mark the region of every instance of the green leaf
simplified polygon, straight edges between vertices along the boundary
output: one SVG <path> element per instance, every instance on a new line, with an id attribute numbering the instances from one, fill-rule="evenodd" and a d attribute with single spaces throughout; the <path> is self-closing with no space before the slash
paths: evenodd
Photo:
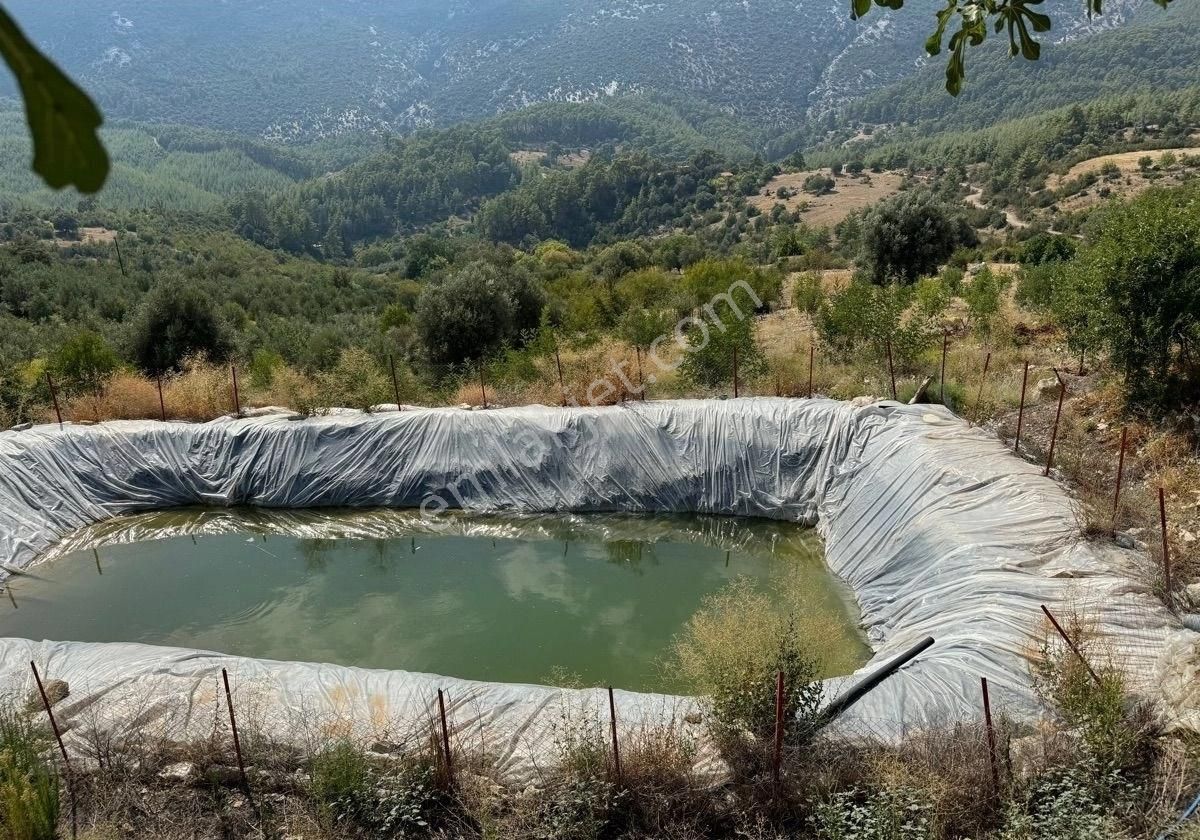
<path id="1" fill-rule="evenodd" d="M 872 4 L 872 0 L 852 0 L 852 19 L 856 20 L 859 19 L 868 13 Z"/>
<path id="2" fill-rule="evenodd" d="M 949 0 L 948 5 L 935 14 L 938 22 L 934 32 L 930 35 L 925 44 L 926 52 L 931 56 L 937 55 L 941 52 L 943 40 L 948 23 L 958 9 L 958 0 Z"/>
<path id="3" fill-rule="evenodd" d="M 51 188 L 60 189 L 72 185 L 84 193 L 95 193 L 104 185 L 109 171 L 109 158 L 98 136 L 102 118 L 93 101 L 31 44 L 8 14 L 0 7 L 0 54 L 11 68 L 21 89 L 34 148 L 33 168 Z"/>

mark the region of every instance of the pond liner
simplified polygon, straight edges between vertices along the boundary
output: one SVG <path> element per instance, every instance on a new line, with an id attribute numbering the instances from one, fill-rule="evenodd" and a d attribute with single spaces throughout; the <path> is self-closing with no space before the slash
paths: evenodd
<path id="1" fill-rule="evenodd" d="M 435 524 L 442 506 L 484 512 L 671 512 L 763 517 L 817 526 L 825 540 L 827 564 L 854 590 L 875 656 L 854 675 L 826 682 L 830 698 L 929 635 L 938 641 L 839 717 L 834 730 L 891 740 L 919 728 L 980 719 L 979 679 L 986 676 L 997 713 L 1027 721 L 1041 712 L 1028 674 L 1043 603 L 1059 614 L 1085 614 L 1137 692 L 1159 702 L 1165 727 L 1200 730 L 1200 640 L 1156 599 L 1143 574 L 1147 557 L 1080 538 L 1074 503 L 1062 487 L 1007 450 L 995 437 L 938 407 L 848 403 L 822 399 L 747 398 L 636 403 L 606 408 L 424 409 L 374 415 L 346 411 L 300 421 L 271 415 L 198 424 L 126 421 L 84 427 L 48 425 L 0 435 L 0 565 L 24 569 L 72 532 L 123 514 L 180 506 L 337 507 L 423 507 Z M 294 742 L 344 730 L 385 740 L 429 717 L 444 689 L 453 738 L 484 750 L 503 778 L 528 782 L 563 738 L 564 720 L 602 734 L 608 699 L 605 691 L 484 683 L 414 673 L 244 659 L 207 652 L 147 646 L 2 639 L 0 643 L 0 684 L 28 694 L 30 660 L 71 689 L 55 710 L 75 741 L 97 725 L 114 737 L 158 731 L 171 738 L 210 735 L 222 667 L 236 677 L 238 713 L 269 736 Z M 712 761 L 695 698 L 616 691 L 622 737 L 672 722 L 702 741 L 700 764 Z"/>

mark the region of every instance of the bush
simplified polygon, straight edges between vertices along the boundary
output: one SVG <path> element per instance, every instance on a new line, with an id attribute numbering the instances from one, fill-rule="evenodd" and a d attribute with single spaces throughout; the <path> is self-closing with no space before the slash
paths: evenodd
<path id="1" fill-rule="evenodd" d="M 910 307 L 913 297 L 912 289 L 896 285 L 876 286 L 857 278 L 843 289 L 831 295 L 817 315 L 817 327 L 823 341 L 836 351 L 847 354 L 866 349 L 873 361 L 883 359 L 889 342 L 897 372 L 909 372 L 916 369 L 920 355 L 941 336 L 940 312 L 934 313 L 919 307 Z"/>
<path id="2" fill-rule="evenodd" d="M 975 235 L 960 214 L 941 202 L 927 189 L 906 190 L 884 200 L 866 210 L 862 217 L 862 257 L 876 283 L 883 283 L 889 280 L 911 283 L 920 276 L 934 273 L 960 244 L 975 244 Z"/>
<path id="3" fill-rule="evenodd" d="M 1100 218 L 1095 236 L 1066 272 L 1067 279 L 1055 297 L 1055 313 L 1078 351 L 1104 344 L 1125 376 L 1130 401 L 1140 405 L 1167 407 L 1179 400 L 1194 400 L 1197 393 L 1195 361 L 1189 366 L 1189 348 L 1194 348 L 1200 335 L 1200 213 L 1195 212 L 1200 199 L 1200 187 L 1150 190 L 1129 203 L 1112 208 Z"/>
<path id="4" fill-rule="evenodd" d="M 813 174 L 806 177 L 802 186 L 803 190 L 811 194 L 818 196 L 826 194 L 832 191 L 836 185 L 835 179 L 819 174 Z"/>
<path id="5" fill-rule="evenodd" d="M 796 308 L 811 315 L 816 313 L 823 307 L 826 297 L 823 286 L 823 277 L 817 272 L 806 272 L 798 277 L 793 288 L 793 303 Z"/>
<path id="6" fill-rule="evenodd" d="M 755 338 L 754 320 L 748 317 L 741 319 L 725 318 L 718 322 L 697 323 L 688 329 L 689 346 L 685 351 L 680 371 L 685 380 L 702 387 L 714 388 L 726 385 L 732 387 L 734 368 L 734 354 L 736 349 L 738 377 L 742 384 L 766 371 L 766 360 Z"/>
<path id="7" fill-rule="evenodd" d="M 1018 304 L 1026 308 L 1038 311 L 1045 311 L 1051 308 L 1054 298 L 1054 292 L 1063 271 L 1061 264 L 1055 263 L 1023 265 L 1018 273 L 1015 299 Z"/>
<path id="8" fill-rule="evenodd" d="M 991 269 L 985 266 L 974 275 L 964 291 L 963 296 L 967 304 L 971 323 L 984 336 L 990 335 L 994 319 L 1000 313 L 1002 281 Z"/>
<path id="9" fill-rule="evenodd" d="M 350 741 L 340 741 L 316 754 L 312 759 L 310 787 L 310 794 L 327 816 L 335 820 L 358 816 L 368 806 L 371 796 L 370 765 L 364 753 Z"/>
<path id="10" fill-rule="evenodd" d="M 1099 765 L 1092 759 L 1086 758 L 1079 763 L 1062 768 L 1053 768 L 1048 772 L 1035 778 L 1021 800 L 1009 803 L 1003 828 L 997 840 L 1113 840 L 1126 836 L 1113 815 L 1115 799 L 1119 801 L 1128 795 L 1130 789 L 1118 771 Z"/>
<path id="11" fill-rule="evenodd" d="M 319 375 L 318 386 L 326 407 L 359 408 L 366 412 L 373 406 L 394 401 L 394 390 L 389 376 L 385 375 L 368 352 L 359 348 L 352 348 L 342 352 L 336 365 L 330 370 Z"/>
<path id="12" fill-rule="evenodd" d="M 1098 677 L 1094 679 L 1085 664 L 1049 630 L 1042 640 L 1032 676 L 1035 689 L 1043 701 L 1060 715 L 1067 727 L 1079 733 L 1087 753 L 1103 768 L 1123 769 L 1139 761 L 1137 752 L 1144 738 L 1133 716 L 1124 677 L 1120 669 L 1102 660 L 1103 652 L 1091 631 L 1078 616 L 1072 616 L 1067 622 L 1067 631 Z"/>
<path id="13" fill-rule="evenodd" d="M 50 369 L 68 393 L 81 392 L 99 392 L 105 380 L 119 367 L 119 361 L 115 353 L 101 336 L 89 330 L 80 330 L 70 337 L 53 356 L 50 363 Z"/>
<path id="14" fill-rule="evenodd" d="M 176 283 L 161 283 L 149 292 L 133 325 L 131 345 L 133 358 L 139 367 L 151 374 L 158 375 L 174 370 L 180 370 L 184 359 L 199 354 L 214 362 L 226 360 L 232 345 L 224 325 L 220 320 L 211 301 L 196 289 Z"/>
<path id="15" fill-rule="evenodd" d="M 818 840 L 932 840 L 935 836 L 931 819 L 932 805 L 922 793 L 916 790 L 896 789 L 862 790 L 855 788 L 835 794 L 828 800 L 817 805 L 810 821 Z"/>
<path id="16" fill-rule="evenodd" d="M 0 825 L 7 840 L 55 840 L 60 807 L 58 776 L 41 756 L 48 744 L 43 736 L 16 712 L 10 708 L 0 712 Z"/>
<path id="17" fill-rule="evenodd" d="M 782 613 L 767 594 L 755 590 L 749 581 L 741 578 L 705 600 L 702 607 L 689 621 L 673 647 L 678 670 L 692 689 L 707 696 L 715 723 L 729 734 L 745 732 L 765 741 L 774 736 L 776 673 L 784 672 L 786 736 L 789 745 L 803 744 L 814 735 L 814 726 L 822 692 L 816 659 L 800 645 L 803 634 L 797 632 L 797 617 L 791 613 Z"/>
<path id="18" fill-rule="evenodd" d="M 429 361 L 436 365 L 455 365 L 477 360 L 493 353 L 505 345 L 521 344 L 525 334 L 537 329 L 545 301 L 544 295 L 524 270 L 514 268 L 504 269 L 478 260 L 458 270 L 441 283 L 428 286 L 422 293 L 417 304 L 417 329 Z"/>

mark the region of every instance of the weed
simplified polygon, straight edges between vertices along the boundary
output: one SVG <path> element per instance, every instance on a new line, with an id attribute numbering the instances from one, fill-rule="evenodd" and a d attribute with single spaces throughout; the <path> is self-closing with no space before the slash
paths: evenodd
<path id="1" fill-rule="evenodd" d="M 0 711 L 0 824 L 7 840 L 54 840 L 57 836 L 57 827 L 60 805 L 58 777 L 53 769 L 41 756 L 48 742 L 29 722 L 11 710 Z"/>

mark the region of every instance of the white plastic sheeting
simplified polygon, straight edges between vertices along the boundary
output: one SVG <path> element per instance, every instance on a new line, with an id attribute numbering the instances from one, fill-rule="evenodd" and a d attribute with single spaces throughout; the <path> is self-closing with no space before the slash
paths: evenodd
<path id="1" fill-rule="evenodd" d="M 930 634 L 938 643 L 852 709 L 842 724 L 881 734 L 979 716 L 979 677 L 987 677 L 997 705 L 1014 717 L 1037 714 L 1026 659 L 1043 603 L 1055 611 L 1086 611 L 1143 692 L 1163 702 L 1171 725 L 1200 729 L 1197 641 L 1137 580 L 1134 555 L 1081 542 L 1071 501 L 1058 484 L 943 409 L 885 403 L 862 407 L 826 400 L 747 399 L 640 403 L 596 409 L 418 410 L 378 415 L 346 414 L 300 421 L 272 416 L 199 425 L 124 422 L 92 427 L 48 426 L 0 436 L 0 561 L 22 568 L 75 530 L 120 514 L 180 505 L 423 507 L 432 517 L 447 506 L 483 511 L 666 511 L 758 516 L 819 525 L 830 567 L 855 590 L 876 655 L 863 673 Z M 520 782 L 561 737 L 565 719 L 596 726 L 608 716 L 602 692 L 477 683 L 409 673 L 247 660 L 207 653 L 138 646 L 0 640 L 0 669 L 12 684 L 26 686 L 29 660 L 72 687 L 57 713 L 81 733 L 87 717 L 111 728 L 159 726 L 173 736 L 212 728 L 221 666 L 233 673 L 241 704 L 264 711 L 259 724 L 278 737 L 343 726 L 394 739 L 430 714 L 439 686 L 448 691 L 456 737 L 485 748 L 505 775 Z M 625 731 L 669 721 L 695 730 L 693 700 L 618 691 L 618 714 Z"/>

